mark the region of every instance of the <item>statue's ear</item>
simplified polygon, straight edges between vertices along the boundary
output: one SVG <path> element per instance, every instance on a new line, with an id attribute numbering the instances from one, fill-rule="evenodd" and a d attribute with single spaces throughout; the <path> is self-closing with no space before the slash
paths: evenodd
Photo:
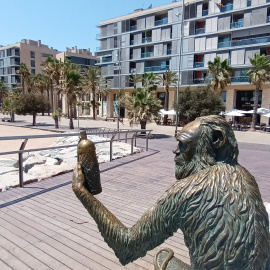
<path id="1" fill-rule="evenodd" d="M 220 148 L 225 144 L 226 140 L 225 134 L 224 134 L 223 130 L 219 129 L 215 129 L 213 132 L 212 140 L 213 144 L 213 146 L 215 149 L 219 149 Z"/>

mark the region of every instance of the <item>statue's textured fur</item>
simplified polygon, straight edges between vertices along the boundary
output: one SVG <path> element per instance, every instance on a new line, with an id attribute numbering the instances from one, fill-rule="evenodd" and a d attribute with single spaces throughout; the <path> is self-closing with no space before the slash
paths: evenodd
<path id="1" fill-rule="evenodd" d="M 191 264 L 190 269 L 199 270 L 213 269 L 228 270 L 264 270 L 269 256 L 270 245 L 268 217 L 256 182 L 253 176 L 237 162 L 238 150 L 237 144 L 232 130 L 223 118 L 215 116 L 210 116 L 197 119 L 199 128 L 197 141 L 192 140 L 192 145 L 187 149 L 194 148 L 194 156 L 190 162 L 185 163 L 185 153 L 178 152 L 179 156 L 183 155 L 181 164 L 176 162 L 176 176 L 177 180 L 165 193 L 152 208 L 143 215 L 132 228 L 127 228 L 100 202 L 83 187 L 83 178 L 80 168 L 74 170 L 73 185 L 73 190 L 90 214 L 95 220 L 104 239 L 113 250 L 123 265 L 145 255 L 147 251 L 159 245 L 180 228 L 183 232 L 186 244 L 189 249 Z M 188 133 L 195 128 L 191 125 L 183 129 L 177 139 L 181 143 L 182 137 L 192 139 L 193 133 Z"/>

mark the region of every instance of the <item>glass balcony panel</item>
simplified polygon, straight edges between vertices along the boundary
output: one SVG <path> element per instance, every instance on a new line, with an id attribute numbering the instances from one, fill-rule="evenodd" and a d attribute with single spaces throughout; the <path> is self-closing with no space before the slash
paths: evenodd
<path id="1" fill-rule="evenodd" d="M 160 65 L 162 66 L 157 66 L 145 67 L 145 72 L 151 72 L 165 70 L 169 70 L 169 65 Z"/>
<path id="2" fill-rule="evenodd" d="M 263 37 L 259 37 L 255 38 L 247 39 L 232 41 L 231 40 L 231 45 L 232 47 L 237 46 L 250 45 L 254 44 L 265 43 L 270 42 L 270 36 L 267 36 Z M 223 47 L 218 47 L 221 48 Z"/>
<path id="3" fill-rule="evenodd" d="M 130 73 L 136 73 L 136 68 L 131 68 L 130 71 Z"/>
<path id="4" fill-rule="evenodd" d="M 267 16 L 267 20 L 266 21 L 267 23 L 270 22 L 270 16 Z"/>
<path id="5" fill-rule="evenodd" d="M 102 61 L 104 63 L 108 62 L 112 62 L 112 57 L 107 57 L 109 58 L 103 58 Z"/>
<path id="6" fill-rule="evenodd" d="M 150 37 L 148 38 L 142 38 L 142 43 L 147 43 L 152 42 L 152 38 Z"/>
<path id="7" fill-rule="evenodd" d="M 204 62 L 194 62 L 194 68 L 197 68 L 204 67 Z"/>
<path id="8" fill-rule="evenodd" d="M 148 52 L 144 53 L 141 53 L 141 58 L 146 58 L 155 56 L 154 55 L 154 53 L 152 52 Z"/>
<path id="9" fill-rule="evenodd" d="M 208 10 L 203 10 L 202 12 L 202 16 L 207 16 L 208 14 Z"/>
<path id="10" fill-rule="evenodd" d="M 130 59 L 133 59 L 133 54 L 131 54 L 130 57 Z"/>
<path id="11" fill-rule="evenodd" d="M 160 20 L 155 21 L 155 26 L 159 26 L 165 24 L 169 23 L 168 22 L 168 18 L 166 17 Z"/>
<path id="12" fill-rule="evenodd" d="M 205 82 L 204 78 L 195 78 L 197 79 L 193 79 L 193 84 L 203 84 Z"/>
<path id="13" fill-rule="evenodd" d="M 221 6 L 220 10 L 221 12 L 225 12 L 233 10 L 233 4 L 231 3 L 226 4 L 228 5 Z"/>
<path id="14" fill-rule="evenodd" d="M 243 82 L 249 82 L 249 77 L 247 76 L 234 76 L 236 77 L 231 77 L 231 82 L 233 83 L 235 83 L 240 82 L 238 83 Z"/>
<path id="15" fill-rule="evenodd" d="M 134 40 L 130 40 L 130 45 L 134 45 Z"/>
<path id="16" fill-rule="evenodd" d="M 235 28 L 239 28 L 243 27 L 244 23 L 243 21 L 237 21 L 239 22 L 235 22 L 231 23 L 231 29 Z"/>
<path id="17" fill-rule="evenodd" d="M 248 0 L 247 3 L 247 7 L 250 7 L 251 5 L 251 0 Z"/>
<path id="18" fill-rule="evenodd" d="M 198 35 L 196 34 L 201 34 L 205 33 L 205 28 L 197 28 L 199 29 L 195 29 L 195 34 Z"/>
<path id="19" fill-rule="evenodd" d="M 172 51 L 173 50 L 169 49 L 167 51 L 167 55 L 171 55 Z"/>
<path id="20" fill-rule="evenodd" d="M 130 31 L 134 31 L 137 30 L 137 25 L 133 25 L 135 26 L 130 26 Z"/>
<path id="21" fill-rule="evenodd" d="M 219 42 L 218 44 L 218 48 L 232 47 L 231 46 L 231 42 L 230 41 L 227 41 L 223 42 Z"/>

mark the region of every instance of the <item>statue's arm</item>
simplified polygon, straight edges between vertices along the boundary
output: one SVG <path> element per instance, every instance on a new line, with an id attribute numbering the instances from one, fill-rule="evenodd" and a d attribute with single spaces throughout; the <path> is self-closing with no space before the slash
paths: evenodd
<path id="1" fill-rule="evenodd" d="M 179 227 L 179 217 L 181 210 L 181 192 L 174 193 L 172 188 L 166 192 L 162 198 L 148 211 L 139 219 L 133 227 L 128 228 L 124 225 L 98 200 L 86 190 L 83 184 L 83 176 L 80 169 L 78 170 L 75 169 L 73 177 L 73 182 L 72 186 L 75 193 L 78 198 L 96 222 L 101 233 L 105 241 L 112 248 L 122 264 L 126 264 L 140 257 L 145 256 L 146 252 L 154 248 L 162 243 L 175 232 L 176 232 Z"/>

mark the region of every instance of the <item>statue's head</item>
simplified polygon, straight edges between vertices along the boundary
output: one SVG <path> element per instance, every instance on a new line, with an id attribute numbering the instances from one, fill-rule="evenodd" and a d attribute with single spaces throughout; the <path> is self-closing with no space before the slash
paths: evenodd
<path id="1" fill-rule="evenodd" d="M 210 166 L 212 166 L 220 162 L 232 164 L 237 164 L 238 148 L 234 133 L 230 125 L 226 121 L 225 119 L 219 116 L 209 116 L 205 117 L 201 117 L 186 125 L 179 133 L 177 137 L 178 145 L 174 152 L 176 155 L 175 159 L 176 165 L 176 177 L 178 180 L 186 177 Z"/>

